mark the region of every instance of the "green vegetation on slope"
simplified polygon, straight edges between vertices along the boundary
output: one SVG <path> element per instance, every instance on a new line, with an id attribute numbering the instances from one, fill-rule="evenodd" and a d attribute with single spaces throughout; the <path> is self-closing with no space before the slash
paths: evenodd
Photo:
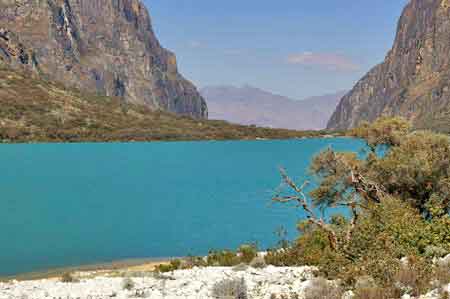
<path id="1" fill-rule="evenodd" d="M 278 265 L 311 265 L 318 266 L 322 274 L 329 279 L 340 279 L 346 289 L 354 289 L 357 298 L 399 298 L 405 294 L 417 296 L 433 289 L 441 290 L 443 297 L 445 292 L 441 286 L 450 283 L 450 259 L 435 262 L 450 252 L 450 140 L 448 136 L 425 131 L 411 131 L 408 123 L 400 118 L 382 118 L 370 125 L 365 124 L 351 133 L 367 141 L 369 151 L 367 159 L 361 159 L 354 153 L 339 153 L 329 149 L 319 154 L 311 163 L 311 171 L 317 182 L 317 187 L 308 194 L 304 193 L 304 188 L 292 181 L 283 169 L 282 174 L 286 189 L 275 195 L 274 200 L 283 203 L 293 202 L 308 214 L 308 219 L 298 225 L 300 236 L 291 246 L 284 249 L 271 251 L 266 259 L 267 263 Z M 350 220 L 338 215 L 327 222 L 316 214 L 314 208 L 346 206 L 351 212 Z M 376 153 L 383 146 L 386 151 L 383 156 Z"/>
<path id="2" fill-rule="evenodd" d="M 119 98 L 108 97 L 82 93 L 78 90 L 65 88 L 62 84 L 48 82 L 32 78 L 30 74 L 15 71 L 0 65 L 0 141 L 7 142 L 70 142 L 93 141 L 142 141 L 165 140 L 213 140 L 266 138 L 271 139 L 280 139 L 319 136 L 325 132 L 303 132 L 280 129 L 274 129 L 235 125 L 222 121 L 200 120 L 160 111 L 152 111 L 145 107 L 125 103 Z"/>

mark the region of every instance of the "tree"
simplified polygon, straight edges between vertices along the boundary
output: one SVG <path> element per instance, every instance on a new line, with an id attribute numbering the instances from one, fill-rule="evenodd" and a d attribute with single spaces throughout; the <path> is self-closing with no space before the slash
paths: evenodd
<path id="1" fill-rule="evenodd" d="M 305 189 L 309 182 L 298 184 L 292 180 L 284 169 L 281 170 L 284 188 L 276 193 L 272 200 L 283 203 L 293 202 L 307 213 L 307 220 L 299 224 L 298 228 L 301 234 L 290 250 L 285 250 L 277 256 L 277 252 L 271 253 L 270 258 L 282 265 L 299 265 L 304 264 L 316 266 L 330 278 L 341 278 L 345 283 L 354 284 L 356 277 L 368 275 L 373 278 L 385 289 L 389 289 L 395 292 L 399 291 L 396 279 L 405 278 L 406 272 L 411 270 L 416 278 L 406 282 L 415 284 L 416 294 L 420 293 L 429 281 L 426 277 L 431 270 L 431 257 L 435 256 L 439 257 L 450 251 L 450 140 L 448 136 L 426 131 L 412 131 L 408 122 L 399 118 L 390 119 L 382 118 L 371 125 L 366 123 L 351 132 L 352 136 L 362 138 L 366 141 L 369 152 L 364 157 L 353 153 L 339 153 L 330 148 L 320 153 L 313 159 L 310 169 L 315 188 L 307 194 Z M 348 207 L 351 216 L 346 219 L 338 216 L 327 219 L 318 216 L 317 210 L 341 206 Z M 416 263 L 408 264 L 409 269 L 399 260 L 405 257 Z"/>
<path id="2" fill-rule="evenodd" d="M 381 118 L 370 125 L 366 123 L 351 132 L 354 137 L 364 138 L 371 153 L 365 158 L 361 159 L 354 153 L 338 153 L 330 148 L 320 153 L 314 158 L 310 167 L 310 172 L 316 183 L 317 187 L 309 193 L 310 199 L 306 196 L 304 189 L 310 182 L 298 185 L 289 177 L 286 171 L 282 168 L 281 173 L 284 185 L 289 187 L 292 193 L 288 194 L 278 192 L 273 200 L 280 203 L 295 202 L 307 213 L 307 220 L 328 233 L 332 248 L 338 249 L 339 241 L 336 234 L 325 220 L 316 215 L 315 208 L 348 207 L 351 212 L 351 217 L 343 243 L 343 249 L 349 241 L 362 210 L 373 204 L 378 204 L 386 198 L 394 197 L 406 202 L 419 210 L 425 218 L 430 219 L 435 215 L 443 216 L 450 211 L 450 142 L 448 137 L 430 132 L 412 132 L 409 122 L 401 118 Z M 383 154 L 377 154 L 381 146 L 384 150 Z"/>

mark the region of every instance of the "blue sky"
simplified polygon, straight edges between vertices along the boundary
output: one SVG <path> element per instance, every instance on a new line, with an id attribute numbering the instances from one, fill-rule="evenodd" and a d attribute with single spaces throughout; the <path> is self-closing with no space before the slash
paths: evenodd
<path id="1" fill-rule="evenodd" d="M 199 87 L 210 85 L 241 85 L 248 84 L 297 99 L 348 89 L 372 67 L 382 61 L 393 42 L 398 19 L 408 0 L 324 0 L 320 1 L 300 0 L 144 0 L 150 12 L 156 34 L 162 45 L 176 53 L 181 73 Z"/>

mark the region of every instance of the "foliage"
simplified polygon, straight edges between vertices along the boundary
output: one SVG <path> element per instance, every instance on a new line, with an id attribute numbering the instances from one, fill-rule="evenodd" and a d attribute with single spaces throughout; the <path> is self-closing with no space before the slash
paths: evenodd
<path id="1" fill-rule="evenodd" d="M 355 292 L 357 298 L 397 298 L 403 294 L 417 295 L 425 292 L 432 286 L 433 278 L 439 276 L 445 281 L 448 272 L 433 265 L 431 259 L 450 253 L 450 146 L 450 140 L 448 136 L 427 132 L 411 132 L 409 123 L 399 118 L 382 118 L 371 124 L 366 124 L 352 131 L 350 135 L 364 138 L 371 152 L 363 159 L 352 153 L 339 153 L 330 148 L 314 157 L 310 168 L 316 184 L 308 200 L 300 200 L 303 188 L 293 182 L 282 172 L 283 179 L 292 190 L 294 195 L 277 196 L 273 199 L 284 203 L 294 198 L 307 213 L 308 219 L 298 225 L 300 236 L 290 248 L 270 251 L 265 261 L 277 265 L 309 265 L 318 266 L 322 274 L 331 279 L 340 279 L 346 286 L 354 286 L 360 276 L 373 278 L 375 284 L 358 288 Z M 329 208 L 339 206 L 347 206 L 352 215 L 347 219 L 337 215 L 325 223 L 311 212 L 318 208 Z M 378 153 L 383 146 L 383 155 Z M 386 290 L 385 295 L 380 290 Z"/>
<path id="2" fill-rule="evenodd" d="M 241 245 L 238 250 L 238 253 L 242 262 L 247 264 L 251 262 L 257 255 L 257 249 L 255 245 L 253 245 L 243 244 L 245 245 Z"/>
<path id="3" fill-rule="evenodd" d="M 171 264 L 160 264 L 155 267 L 155 272 L 159 273 L 163 273 L 170 272 L 176 270 Z"/>
<path id="4" fill-rule="evenodd" d="M 238 265 L 241 261 L 241 260 L 235 252 L 227 250 L 222 250 L 220 251 L 210 251 L 207 257 L 207 264 L 210 266 L 233 266 Z"/>
<path id="5" fill-rule="evenodd" d="M 428 218 L 435 216 L 441 216 L 450 211 L 450 142 L 448 136 L 426 132 L 416 132 L 403 136 L 401 144 L 391 148 L 387 154 L 382 158 L 376 159 L 372 164 L 368 165 L 367 173 L 375 180 L 384 186 L 388 192 L 409 203 L 416 208 Z"/>
<path id="6" fill-rule="evenodd" d="M 62 275 L 60 280 L 62 281 L 60 282 L 67 283 L 71 283 L 76 281 L 76 280 L 72 274 L 73 273 L 67 272 Z"/>
<path id="7" fill-rule="evenodd" d="M 194 263 L 192 266 L 188 267 L 187 266 L 190 260 L 188 258 L 183 264 L 183 261 L 179 259 L 173 259 L 168 263 L 160 264 L 155 267 L 155 272 L 162 273 L 169 272 L 180 269 L 184 267 L 189 268 L 191 268 L 196 265 Z"/>
<path id="8" fill-rule="evenodd" d="M 190 256 L 188 257 L 182 261 L 181 267 L 185 269 L 189 269 L 195 267 L 202 267 L 207 266 L 207 263 L 204 257 L 194 256 Z"/>
<path id="9" fill-rule="evenodd" d="M 394 277 L 395 286 L 398 291 L 402 294 L 408 294 L 414 296 L 419 296 L 429 290 L 430 285 L 431 275 L 431 269 L 430 265 L 427 260 L 420 257 L 411 256 L 403 262 Z"/>
<path id="10" fill-rule="evenodd" d="M 435 287 L 439 287 L 450 284 L 450 263 L 446 262 L 448 263 L 438 263 L 435 268 L 434 268 L 431 276 L 432 278 L 432 282 Z"/>
<path id="11" fill-rule="evenodd" d="M 381 117 L 371 124 L 367 122 L 360 123 L 360 126 L 354 129 L 350 130 L 349 135 L 360 138 L 366 140 L 368 146 L 374 151 L 378 146 L 382 145 L 391 146 L 395 146 L 400 144 L 403 137 L 409 133 L 412 127 L 410 123 L 406 120 L 400 117 L 388 118 L 390 117 Z"/>
<path id="12" fill-rule="evenodd" d="M 162 273 L 174 271 L 180 269 L 190 269 L 194 267 L 219 266 L 229 267 L 232 266 L 244 266 L 252 265 L 252 267 L 265 267 L 264 259 L 258 257 L 258 253 L 256 245 L 251 245 L 243 244 L 236 251 L 228 250 L 211 250 L 206 257 L 191 256 L 181 259 L 173 259 L 168 263 L 160 264 L 155 267 L 155 272 Z"/>
<path id="13" fill-rule="evenodd" d="M 311 190 L 310 195 L 314 200 L 316 205 L 321 207 L 334 206 L 348 202 L 353 198 L 351 174 L 352 169 L 356 170 L 360 168 L 361 161 L 358 161 L 355 153 L 336 153 L 331 149 L 327 149 L 315 157 L 312 162 L 310 168 L 311 173 L 320 184 L 312 191 Z"/>

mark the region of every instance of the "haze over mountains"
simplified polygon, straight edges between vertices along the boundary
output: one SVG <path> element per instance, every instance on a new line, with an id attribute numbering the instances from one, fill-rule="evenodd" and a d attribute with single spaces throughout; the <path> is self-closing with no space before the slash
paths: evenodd
<path id="1" fill-rule="evenodd" d="M 295 100 L 254 87 L 247 85 L 241 87 L 229 86 L 210 86 L 201 89 L 200 92 L 205 99 L 208 105 L 209 115 L 209 119 L 219 119 L 240 124 L 261 126 L 277 128 L 286 128 L 299 130 L 320 129 L 324 129 L 329 119 L 341 98 L 346 93 L 343 91 L 326 95 L 308 98 L 303 100 Z"/>

